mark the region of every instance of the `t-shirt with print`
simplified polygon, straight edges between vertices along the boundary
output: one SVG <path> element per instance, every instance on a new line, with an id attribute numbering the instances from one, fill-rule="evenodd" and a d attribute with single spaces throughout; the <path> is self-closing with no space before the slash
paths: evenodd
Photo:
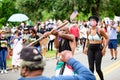
<path id="1" fill-rule="evenodd" d="M 33 36 L 35 37 L 30 36 L 29 39 L 29 41 L 30 43 L 38 39 L 40 37 L 37 35 Z M 39 42 L 35 42 L 37 43 L 34 43 L 35 48 L 36 47 L 40 46 Z"/>
<path id="2" fill-rule="evenodd" d="M 7 49 L 7 45 L 8 46 L 7 44 L 8 40 L 7 38 L 2 38 L 4 39 L 0 38 L 0 49 Z"/>

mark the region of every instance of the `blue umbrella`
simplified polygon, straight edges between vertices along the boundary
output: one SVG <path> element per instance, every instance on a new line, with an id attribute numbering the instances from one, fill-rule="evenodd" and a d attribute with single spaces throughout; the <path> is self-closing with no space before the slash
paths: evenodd
<path id="1" fill-rule="evenodd" d="M 8 20 L 10 22 L 18 22 L 27 21 L 29 19 L 25 14 L 17 13 L 12 15 L 11 15 Z"/>

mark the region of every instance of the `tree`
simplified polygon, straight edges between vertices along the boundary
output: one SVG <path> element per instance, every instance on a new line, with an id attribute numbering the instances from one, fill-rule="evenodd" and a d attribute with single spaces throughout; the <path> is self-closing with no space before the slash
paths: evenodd
<path id="1" fill-rule="evenodd" d="M 0 18 L 0 27 L 3 25 L 5 25 L 8 19 L 13 13 L 17 12 L 16 8 L 15 10 L 15 5 L 14 0 L 1 0 L 0 3 L 0 15 L 1 13 Z"/>
<path id="2" fill-rule="evenodd" d="M 5 24 L 7 20 L 12 14 L 17 12 L 26 14 L 31 20 L 36 22 L 37 21 L 39 20 L 44 21 L 50 18 L 54 19 L 62 19 L 60 20 L 68 19 L 69 21 L 69 18 L 73 11 L 76 10 L 80 13 L 79 14 L 76 18 L 78 21 L 78 19 L 85 20 L 91 15 L 96 15 L 102 18 L 107 16 L 113 18 L 115 14 L 116 15 L 118 16 L 120 15 L 119 8 L 120 0 L 0 0 L 0 23 Z"/>
<path id="3" fill-rule="evenodd" d="M 100 4 L 101 0 L 87 0 L 87 4 L 90 11 L 91 11 L 92 15 L 96 15 L 99 16 Z"/>
<path id="4" fill-rule="evenodd" d="M 120 16 L 120 10 L 119 12 L 120 6 L 120 0 L 109 0 L 109 11 L 115 12 L 114 13 L 115 15 Z"/>

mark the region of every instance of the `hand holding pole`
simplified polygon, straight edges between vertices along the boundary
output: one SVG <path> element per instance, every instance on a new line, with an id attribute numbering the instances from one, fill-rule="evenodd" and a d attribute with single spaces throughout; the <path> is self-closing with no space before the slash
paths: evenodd
<path id="1" fill-rule="evenodd" d="M 43 36 L 42 36 L 36 40 L 27 45 L 26 47 L 28 47 L 41 40 L 45 38 L 44 34 Z M 68 24 L 68 21 L 65 22 L 56 28 L 56 30 L 58 30 L 63 27 L 67 24 Z M 51 30 L 49 36 L 52 32 L 53 31 L 55 30 Z"/>

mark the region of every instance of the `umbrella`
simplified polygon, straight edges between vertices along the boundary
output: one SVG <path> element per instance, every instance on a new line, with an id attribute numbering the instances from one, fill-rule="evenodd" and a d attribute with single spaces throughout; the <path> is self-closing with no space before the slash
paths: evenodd
<path id="1" fill-rule="evenodd" d="M 25 14 L 17 13 L 12 15 L 11 15 L 8 20 L 10 22 L 20 22 L 25 21 L 29 19 Z"/>

